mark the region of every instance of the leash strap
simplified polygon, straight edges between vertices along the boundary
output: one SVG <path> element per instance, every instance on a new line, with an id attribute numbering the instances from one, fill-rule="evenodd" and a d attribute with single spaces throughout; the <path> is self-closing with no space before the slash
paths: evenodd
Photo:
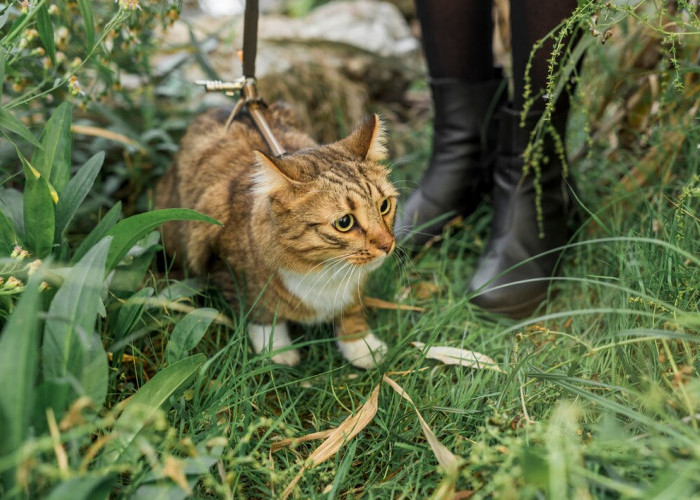
<path id="1" fill-rule="evenodd" d="M 255 78 L 255 64 L 257 49 L 258 19 L 259 15 L 258 0 L 246 0 L 244 15 L 243 53 L 243 74 L 245 78 Z"/>
<path id="2" fill-rule="evenodd" d="M 204 86 L 205 90 L 209 92 L 216 91 L 222 91 L 229 96 L 234 96 L 237 92 L 240 96 L 226 122 L 226 129 L 245 107 L 248 111 L 261 135 L 274 156 L 280 156 L 285 154 L 285 150 L 276 138 L 264 115 L 263 110 L 266 106 L 262 98 L 258 95 L 255 76 L 255 62 L 257 50 L 258 16 L 259 18 L 258 0 L 246 0 L 244 16 L 243 53 L 243 77 L 235 82 L 207 81 L 195 81 L 196 84 Z"/>

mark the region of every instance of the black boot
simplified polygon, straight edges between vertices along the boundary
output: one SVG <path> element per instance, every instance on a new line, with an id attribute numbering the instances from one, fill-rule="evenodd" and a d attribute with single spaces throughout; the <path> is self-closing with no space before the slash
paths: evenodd
<path id="1" fill-rule="evenodd" d="M 528 145 L 530 134 L 540 117 L 540 113 L 532 113 L 526 117 L 524 129 L 520 127 L 520 113 L 505 107 L 499 118 L 499 140 L 494 175 L 492 232 L 484 253 L 480 259 L 468 289 L 470 294 L 475 294 L 471 300 L 475 304 L 489 311 L 503 313 L 513 317 L 529 316 L 545 297 L 549 281 L 545 279 L 553 275 L 560 252 L 554 252 L 538 257 L 538 255 L 566 244 L 570 234 L 568 227 L 573 211 L 572 198 L 562 174 L 562 162 L 555 149 L 553 139 L 548 136 L 544 138 L 543 151 L 545 158 L 540 161 L 540 177 L 535 182 L 535 171 L 523 176 L 523 153 Z M 551 123 L 563 141 L 566 116 L 555 112 Z M 542 213 L 538 222 L 536 184 L 542 187 L 539 197 Z"/>
<path id="2" fill-rule="evenodd" d="M 434 122 L 432 152 L 429 165 L 419 184 L 419 188 L 413 192 L 401 208 L 401 216 L 397 219 L 395 230 L 397 237 L 417 246 L 424 244 L 432 237 L 441 233 L 443 227 L 452 216 L 461 215 L 465 216 L 472 212 L 490 189 L 490 170 L 493 154 L 488 158 L 488 135 L 490 116 L 497 105 L 500 95 L 504 94 L 505 86 L 500 79 L 477 83 L 466 83 L 456 79 L 440 79 L 431 81 L 434 110 Z"/>

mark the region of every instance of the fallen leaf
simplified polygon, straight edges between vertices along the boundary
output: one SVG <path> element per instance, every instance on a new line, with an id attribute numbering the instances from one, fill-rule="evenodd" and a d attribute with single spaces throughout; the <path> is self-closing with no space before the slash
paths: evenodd
<path id="1" fill-rule="evenodd" d="M 376 414 L 378 407 L 378 397 L 380 385 L 377 385 L 363 406 L 355 414 L 350 416 L 336 428 L 329 431 L 327 436 L 324 441 L 306 460 L 302 468 L 285 489 L 281 497 L 284 500 L 290 495 L 296 485 L 307 470 L 320 464 L 337 454 L 343 445 L 346 444 L 370 423 Z"/>
<path id="2" fill-rule="evenodd" d="M 415 404 L 403 388 L 396 382 L 392 379 L 384 375 L 383 380 L 396 392 L 412 405 L 417 415 L 424 434 L 439 464 L 444 468 L 448 475 L 456 474 L 458 466 L 458 457 L 445 447 L 438 439 L 418 410 Z"/>
<path id="3" fill-rule="evenodd" d="M 425 353 L 426 358 L 435 359 L 449 365 L 458 365 L 480 369 L 490 369 L 500 373 L 504 373 L 502 369 L 497 365 L 493 359 L 481 353 L 459 348 L 447 346 L 430 346 Z M 420 349 L 424 348 L 426 344 L 419 342 L 412 342 L 412 345 Z"/>

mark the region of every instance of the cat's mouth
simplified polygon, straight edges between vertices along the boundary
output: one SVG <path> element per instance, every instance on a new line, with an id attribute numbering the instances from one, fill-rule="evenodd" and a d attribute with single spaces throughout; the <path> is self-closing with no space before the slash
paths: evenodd
<path id="1" fill-rule="evenodd" d="M 354 265 L 368 272 L 374 271 L 380 267 L 387 257 L 387 255 L 381 255 L 381 256 L 369 258 L 361 259 L 356 259 L 350 262 Z"/>

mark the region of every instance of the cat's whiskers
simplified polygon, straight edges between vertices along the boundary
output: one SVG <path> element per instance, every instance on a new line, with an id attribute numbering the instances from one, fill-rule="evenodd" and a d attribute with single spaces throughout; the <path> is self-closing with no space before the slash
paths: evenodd
<path id="1" fill-rule="evenodd" d="M 398 268 L 399 268 L 399 276 L 407 283 L 410 281 L 409 277 L 413 269 L 414 271 L 413 263 L 406 249 L 402 247 L 397 246 L 395 252 L 395 256 Z"/>
<path id="2" fill-rule="evenodd" d="M 335 280 L 336 276 L 347 268 L 347 261 L 344 259 L 339 259 L 324 269 L 317 275 L 311 287 L 315 288 L 323 281 L 331 282 Z M 326 276 L 332 272 L 329 278 Z"/>
<path id="3" fill-rule="evenodd" d="M 361 271 L 361 267 L 350 265 L 345 267 L 346 271 L 345 275 L 341 278 L 341 282 L 342 286 L 337 288 L 334 298 L 333 302 L 334 308 L 342 310 L 343 308 L 337 306 L 338 300 L 338 295 L 342 289 L 343 290 L 351 283 L 355 273 Z M 359 279 L 357 283 L 359 289 Z"/>
<path id="4" fill-rule="evenodd" d="M 403 240 L 415 235 L 421 235 L 433 237 L 437 236 L 433 233 L 430 233 L 417 230 L 410 224 L 406 224 L 404 225 L 396 226 L 394 229 L 395 234 L 397 234 L 397 239 Z"/>
<path id="5" fill-rule="evenodd" d="M 340 271 L 344 270 L 344 265 L 347 264 L 346 258 L 352 254 L 352 252 L 347 253 L 339 256 L 332 257 L 321 262 L 308 271 L 303 274 L 304 277 L 310 277 L 314 274 L 316 274 L 314 281 L 309 288 L 314 289 L 331 273 L 333 273 L 330 277 L 331 281 Z M 304 302 L 305 297 L 298 296 L 299 300 L 297 305 L 293 310 L 297 310 Z M 321 266 L 321 270 L 317 274 L 313 272 Z"/>

